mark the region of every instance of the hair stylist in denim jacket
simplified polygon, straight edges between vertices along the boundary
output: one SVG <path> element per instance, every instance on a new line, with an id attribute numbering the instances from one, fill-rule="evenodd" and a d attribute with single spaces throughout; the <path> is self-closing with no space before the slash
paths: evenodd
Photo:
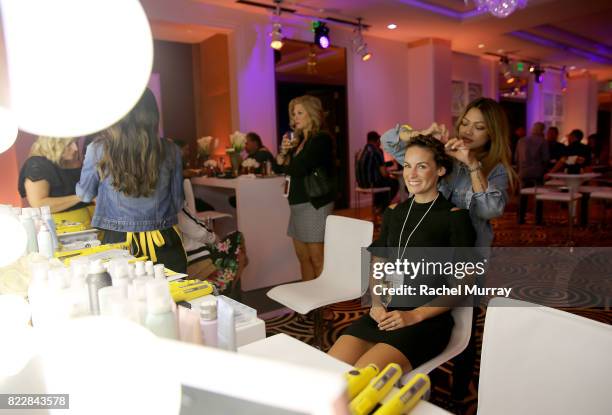
<path id="1" fill-rule="evenodd" d="M 487 258 L 494 236 L 490 220 L 502 215 L 508 200 L 508 187 L 513 188 L 516 181 L 516 174 L 510 164 L 509 131 L 507 118 L 501 106 L 494 100 L 487 98 L 479 98 L 469 103 L 459 118 L 455 130 L 455 137 L 448 140 L 445 145 L 446 152 L 455 159 L 452 173 L 440 183 L 439 190 L 456 207 L 469 210 L 471 221 L 476 232 L 476 245 L 483 256 Z M 465 351 L 454 359 L 452 397 L 457 400 L 462 400 L 467 394 L 476 354 L 473 323 L 471 340 Z M 423 132 L 408 131 L 400 135 L 401 127 L 387 131 L 381 138 L 385 150 L 394 156 L 402 165 L 407 141 L 415 134 L 433 134 L 444 141 L 447 135 L 445 127 L 434 123 L 429 129 Z M 475 311 L 473 321 L 478 316 Z"/>
<path id="2" fill-rule="evenodd" d="M 162 263 L 174 271 L 184 273 L 187 265 L 186 256 L 176 226 L 178 222 L 177 214 L 183 206 L 182 167 L 181 152 L 175 144 L 158 136 L 159 113 L 154 95 L 147 89 L 134 108 L 120 121 L 103 132 L 88 148 L 76 193 L 82 200 L 88 202 L 96 198 L 96 207 L 91 226 L 105 230 L 103 243 L 129 242 L 133 253 L 137 255 L 145 255 L 155 262 Z"/>
<path id="3" fill-rule="evenodd" d="M 508 188 L 513 186 L 516 179 L 516 174 L 510 165 L 509 134 L 508 122 L 502 107 L 495 101 L 488 98 L 479 98 L 469 103 L 458 120 L 455 130 L 455 137 L 447 141 L 445 148 L 455 161 L 453 173 L 440 183 L 439 190 L 448 200 L 459 208 L 469 210 L 472 223 L 477 233 L 476 247 L 490 247 L 494 236 L 490 220 L 502 215 L 508 200 Z M 384 134 L 381 139 L 385 150 L 391 154 L 402 164 L 406 146 L 404 140 L 409 140 L 416 131 L 400 135 L 401 128 L 397 126 Z M 430 128 L 418 134 L 435 134 L 442 139 L 446 138 L 446 128 L 434 123 Z M 488 255 L 488 249 L 482 249 L 483 254 Z"/>

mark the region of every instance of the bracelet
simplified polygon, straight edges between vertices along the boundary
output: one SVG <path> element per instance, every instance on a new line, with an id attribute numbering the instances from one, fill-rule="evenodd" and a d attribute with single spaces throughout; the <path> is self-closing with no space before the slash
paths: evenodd
<path id="1" fill-rule="evenodd" d="M 482 169 L 482 163 L 479 161 L 478 160 L 476 167 L 470 168 L 468 167 L 467 169 L 469 173 L 472 173 L 478 171 Z"/>

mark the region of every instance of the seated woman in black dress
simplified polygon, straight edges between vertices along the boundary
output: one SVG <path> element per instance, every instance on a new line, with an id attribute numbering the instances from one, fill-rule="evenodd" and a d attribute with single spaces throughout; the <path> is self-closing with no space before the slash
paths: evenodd
<path id="1" fill-rule="evenodd" d="M 395 247 L 389 252 L 400 253 L 403 261 L 405 247 L 449 247 L 474 246 L 475 233 L 467 210 L 457 209 L 437 191 L 438 181 L 452 170 L 452 159 L 445 153 L 443 143 L 430 136 L 418 136 L 409 142 L 405 157 L 403 175 L 407 186 L 413 197 L 396 206 L 391 206 L 385 211 L 380 236 L 371 247 Z M 363 367 L 373 362 L 381 369 L 393 362 L 399 364 L 406 371 L 418 366 L 442 352 L 448 343 L 454 323 L 448 307 L 431 306 L 426 303 L 417 307 L 383 307 L 379 297 L 372 294 L 372 306 L 369 313 L 349 326 L 329 351 L 330 355 L 356 367 Z M 394 263 L 396 258 L 387 258 Z"/>
<path id="2" fill-rule="evenodd" d="M 49 206 L 52 213 L 71 211 L 87 207 L 75 193 L 75 187 L 80 178 L 81 164 L 76 138 L 39 137 L 32 146 L 29 157 L 21 168 L 18 184 L 18 189 L 21 196 L 27 198 L 28 202 L 31 207 Z"/>

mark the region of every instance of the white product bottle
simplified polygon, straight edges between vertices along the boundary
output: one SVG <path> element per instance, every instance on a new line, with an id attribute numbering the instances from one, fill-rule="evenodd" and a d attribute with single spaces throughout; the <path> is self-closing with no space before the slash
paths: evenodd
<path id="1" fill-rule="evenodd" d="M 154 267 L 154 275 L 155 279 L 164 280 L 166 279 L 165 271 L 165 267 L 164 264 L 156 264 Z"/>
<path id="2" fill-rule="evenodd" d="M 223 298 L 217 298 L 217 316 L 218 320 L 217 335 L 217 342 L 219 348 L 230 351 L 236 351 L 236 339 L 235 316 L 235 312 L 230 303 Z"/>
<path id="3" fill-rule="evenodd" d="M 36 208 L 30 207 L 31 208 L 26 208 L 31 212 L 31 216 L 35 225 L 36 232 L 38 233 L 40 229 L 40 226 L 42 222 L 41 212 L 40 208 Z"/>
<path id="4" fill-rule="evenodd" d="M 37 242 L 39 253 L 47 258 L 53 258 L 54 254 L 53 241 L 51 234 L 49 231 L 46 223 L 42 221 L 37 237 Z"/>
<path id="5" fill-rule="evenodd" d="M 34 252 L 38 252 L 38 248 L 36 231 L 34 223 L 29 209 L 24 208 L 20 217 L 20 221 L 26 230 L 28 243 L 27 244 L 27 252 L 30 253 Z"/>
<path id="6" fill-rule="evenodd" d="M 135 262 L 135 277 L 137 278 L 145 276 L 145 266 L 143 262 L 142 261 L 139 261 Z"/>
<path id="7" fill-rule="evenodd" d="M 145 326 L 158 336 L 173 339 L 178 339 L 177 324 L 176 317 L 172 309 L 172 301 L 167 281 L 154 280 L 147 283 L 146 287 L 147 297 L 147 313 L 145 321 Z"/>
<path id="8" fill-rule="evenodd" d="M 59 244 L 57 233 L 56 225 L 54 220 L 51 214 L 50 206 L 43 206 L 40 208 L 43 222 L 47 224 L 47 227 L 51 235 L 53 242 L 53 249 L 55 253 L 58 250 Z"/>
<path id="9" fill-rule="evenodd" d="M 153 277 L 155 276 L 154 271 L 154 265 L 152 261 L 146 261 L 144 265 L 145 271 L 145 275 L 148 277 Z"/>
<path id="10" fill-rule="evenodd" d="M 210 295 L 200 303 L 200 324 L 202 335 L 202 340 L 204 345 L 213 347 L 217 347 L 218 324 L 217 317 L 217 302 L 216 297 Z"/>
<path id="11" fill-rule="evenodd" d="M 46 321 L 45 317 L 49 293 L 48 284 L 48 264 L 44 262 L 32 264 L 32 277 L 28 289 L 28 299 L 32 312 L 32 325 L 37 328 L 45 325 Z"/>
<path id="12" fill-rule="evenodd" d="M 146 285 L 151 279 L 144 277 L 133 280 L 131 284 L 128 288 L 128 298 L 135 306 L 140 324 L 144 326 L 145 322 L 147 313 L 147 302 Z"/>

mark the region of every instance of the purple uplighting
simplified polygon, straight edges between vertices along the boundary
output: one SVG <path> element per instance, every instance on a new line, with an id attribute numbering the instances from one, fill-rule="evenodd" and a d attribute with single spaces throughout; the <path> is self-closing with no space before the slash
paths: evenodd
<path id="1" fill-rule="evenodd" d="M 318 40 L 319 46 L 324 49 L 328 48 L 330 46 L 330 42 L 328 37 L 326 36 L 321 36 Z"/>

